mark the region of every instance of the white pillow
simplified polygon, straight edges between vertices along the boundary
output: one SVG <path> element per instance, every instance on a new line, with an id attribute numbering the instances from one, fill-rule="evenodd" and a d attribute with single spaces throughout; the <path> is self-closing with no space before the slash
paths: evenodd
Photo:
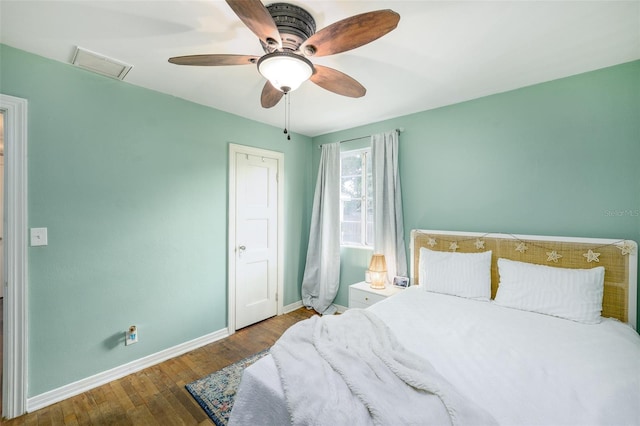
<path id="1" fill-rule="evenodd" d="M 602 266 L 589 269 L 571 269 L 546 266 L 514 261 L 500 258 L 498 264 L 500 280 L 495 303 L 507 307 L 550 315 L 588 324 L 594 324 L 601 322 L 601 317 L 605 270 Z"/>
<path id="2" fill-rule="evenodd" d="M 472 299 L 490 300 L 491 294 L 491 261 L 492 251 L 477 253 L 464 253 L 433 251 L 422 247 L 420 251 L 419 270 L 420 283 L 426 291 L 448 294 Z"/>

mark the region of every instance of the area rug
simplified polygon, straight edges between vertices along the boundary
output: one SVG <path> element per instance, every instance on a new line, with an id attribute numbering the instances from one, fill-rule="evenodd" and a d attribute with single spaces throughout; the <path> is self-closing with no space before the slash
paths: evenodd
<path id="1" fill-rule="evenodd" d="M 267 349 L 244 359 L 222 369 L 207 376 L 186 385 L 186 388 L 217 426 L 226 426 L 233 406 L 234 400 L 244 369 L 269 353 Z"/>

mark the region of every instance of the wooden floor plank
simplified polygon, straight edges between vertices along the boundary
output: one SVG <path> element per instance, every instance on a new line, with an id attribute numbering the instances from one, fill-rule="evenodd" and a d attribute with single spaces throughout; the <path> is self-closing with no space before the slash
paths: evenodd
<path id="1" fill-rule="evenodd" d="M 52 414 L 53 407 L 46 407 L 39 413 L 38 414 L 38 426 L 46 426 L 53 425 Z"/>
<path id="2" fill-rule="evenodd" d="M 191 413 L 173 393 L 169 389 L 162 392 L 163 397 L 167 403 L 167 407 L 170 411 L 170 417 L 181 419 L 183 424 L 190 425 L 194 424 L 198 422 L 196 417 L 194 417 Z"/>
<path id="3" fill-rule="evenodd" d="M 90 424 L 90 419 L 89 412 L 90 408 L 84 401 L 87 397 L 84 393 L 79 395 L 71 398 L 71 402 L 73 405 L 76 418 L 80 424 Z"/>
<path id="4" fill-rule="evenodd" d="M 134 426 L 125 414 L 125 410 L 120 403 L 120 400 L 114 391 L 112 386 L 108 386 L 101 386 L 103 393 L 103 399 L 100 404 L 98 404 L 101 422 L 106 425 L 125 426 Z"/>
<path id="5" fill-rule="evenodd" d="M 79 424 L 77 418 L 75 414 L 73 405 L 69 399 L 63 401 L 58 404 L 62 410 L 63 418 L 63 424 L 70 426 L 77 425 Z"/>
<path id="6" fill-rule="evenodd" d="M 111 382 L 112 383 L 107 384 L 111 387 L 113 393 L 113 397 L 117 399 L 119 405 L 125 412 L 136 407 L 131 401 L 127 393 L 122 386 L 122 379 Z"/>
<path id="7" fill-rule="evenodd" d="M 146 405 L 142 405 L 134 408 L 135 409 L 127 411 L 127 418 L 131 419 L 132 423 L 137 426 L 156 426 L 157 422 L 153 415 L 149 409 Z"/>
<path id="8" fill-rule="evenodd" d="M 171 391 L 175 397 L 180 403 L 190 414 L 195 420 L 199 424 L 206 421 L 210 421 L 209 418 L 204 411 L 190 394 L 186 390 L 183 386 L 182 388 L 172 388 Z"/>
<path id="9" fill-rule="evenodd" d="M 184 422 L 189 419 L 183 419 L 177 416 L 176 413 L 171 410 L 168 402 L 162 393 L 157 393 L 148 399 L 147 404 L 151 413 L 159 424 L 170 426 L 183 426 L 186 424 L 193 424 L 193 421 L 186 423 Z"/>
<path id="10" fill-rule="evenodd" d="M 2 426 L 75 425 L 121 425 L 125 426 L 168 425 L 214 425 L 211 420 L 183 386 L 271 346 L 288 327 L 313 315 L 313 311 L 302 308 L 288 314 L 272 318 L 241 330 L 229 337 L 104 385 L 45 408 L 8 421 L 2 421 Z"/>
<path id="11" fill-rule="evenodd" d="M 54 405 L 49 408 L 51 408 L 50 412 L 51 424 L 53 425 L 57 425 L 64 424 L 64 417 L 62 407 L 59 405 Z"/>
<path id="12" fill-rule="evenodd" d="M 135 380 L 138 373 L 128 376 L 122 379 L 121 380 L 121 384 L 133 404 L 136 408 L 145 404 L 145 402 L 143 398 L 138 392 L 135 388 L 132 382 Z"/>
<path id="13" fill-rule="evenodd" d="M 24 424 L 28 426 L 37 426 L 38 424 L 38 414 L 40 413 L 35 412 L 34 413 L 27 415 L 27 417 Z"/>

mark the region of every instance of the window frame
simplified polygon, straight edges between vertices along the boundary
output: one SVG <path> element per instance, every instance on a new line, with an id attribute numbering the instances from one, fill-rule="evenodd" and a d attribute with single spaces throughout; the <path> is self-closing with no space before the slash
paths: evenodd
<path id="1" fill-rule="evenodd" d="M 368 231 L 367 220 L 369 207 L 371 207 L 371 218 L 373 223 L 373 190 L 369 195 L 367 189 L 373 185 L 372 165 L 370 160 L 372 153 L 371 146 L 366 147 L 346 150 L 340 152 L 340 181 L 341 185 L 340 192 L 340 247 L 370 249 L 374 249 L 374 238 L 373 225 L 370 232 Z M 343 236 L 342 229 L 344 221 L 344 201 L 348 201 L 342 197 L 342 182 L 343 180 L 342 167 L 343 158 L 355 155 L 361 155 L 361 171 L 360 175 L 361 181 L 361 186 L 360 191 L 361 195 L 360 230 L 360 243 L 350 242 L 343 242 Z"/>

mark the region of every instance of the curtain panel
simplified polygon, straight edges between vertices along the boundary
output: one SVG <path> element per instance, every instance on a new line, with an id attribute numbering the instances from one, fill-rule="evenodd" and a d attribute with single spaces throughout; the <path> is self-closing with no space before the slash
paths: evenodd
<path id="1" fill-rule="evenodd" d="M 405 245 L 401 188 L 399 169 L 399 143 L 398 131 L 394 131 L 373 135 L 371 139 L 372 145 L 372 155 L 374 202 L 374 253 L 384 254 L 386 260 L 389 280 L 392 280 L 394 276 L 407 276 L 407 262 Z"/>
<path id="2" fill-rule="evenodd" d="M 321 314 L 333 314 L 337 309 L 332 303 L 338 293 L 340 272 L 340 143 L 322 144 L 321 157 L 315 191 L 312 212 L 308 249 L 301 291 L 303 304 Z"/>

